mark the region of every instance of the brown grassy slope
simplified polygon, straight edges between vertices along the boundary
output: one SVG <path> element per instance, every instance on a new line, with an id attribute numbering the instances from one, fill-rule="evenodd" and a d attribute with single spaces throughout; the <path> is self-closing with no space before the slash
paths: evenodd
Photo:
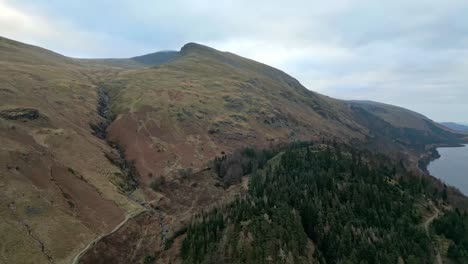
<path id="1" fill-rule="evenodd" d="M 6 39 L 0 37 L 0 207 L 0 231 L 2 238 L 0 249 L 0 263 L 68 263 L 76 253 L 98 234 L 110 230 L 122 220 L 126 212 L 138 208 L 124 196 L 118 193 L 116 187 L 109 181 L 119 170 L 109 163 L 103 153 L 110 150 L 104 143 L 91 135 L 89 123 L 96 118 L 96 93 L 94 85 L 75 61 L 47 50 Z"/>
<path id="2" fill-rule="evenodd" d="M 117 117 L 109 129 L 110 139 L 123 145 L 130 159 L 135 160 L 142 182 L 149 183 L 153 177 L 162 175 L 171 177 L 178 169 L 188 167 L 201 168 L 206 161 L 223 152 L 229 152 L 239 147 L 255 145 L 263 147 L 280 142 L 323 138 L 330 139 L 335 138 L 347 142 L 370 143 L 370 147 L 384 151 L 390 150 L 394 153 L 408 150 L 423 151 L 426 145 L 460 141 L 459 137 L 439 126 L 424 116 L 402 108 L 381 104 L 365 102 L 349 102 L 333 99 L 307 90 L 297 80 L 277 69 L 227 52 L 222 52 L 194 43 L 189 43 L 183 47 L 175 59 L 158 67 L 122 71 L 111 79 L 103 80 L 112 98 L 111 110 Z"/>
<path id="3" fill-rule="evenodd" d="M 118 142 L 124 146 L 130 159 L 135 160 L 143 182 L 149 182 L 152 175 L 169 175 L 183 167 L 201 168 L 204 163 L 223 152 L 229 152 L 242 146 L 255 145 L 264 147 L 275 143 L 287 141 L 337 137 L 344 140 L 361 139 L 366 130 L 354 121 L 348 106 L 342 102 L 317 94 L 306 89 L 295 79 L 276 69 L 229 53 L 220 52 L 210 48 L 195 44 L 189 44 L 183 47 L 179 57 L 167 64 L 148 69 L 123 71 L 119 75 L 105 83 L 112 98 L 111 110 L 117 117 L 109 129 L 110 139 Z"/>

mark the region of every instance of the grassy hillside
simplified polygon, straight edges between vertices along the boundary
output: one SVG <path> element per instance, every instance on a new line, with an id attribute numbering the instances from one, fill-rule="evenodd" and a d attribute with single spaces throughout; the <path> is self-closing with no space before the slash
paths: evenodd
<path id="1" fill-rule="evenodd" d="M 186 167 L 201 168 L 216 155 L 247 145 L 267 146 L 273 143 L 304 139 L 308 140 L 336 136 L 344 139 L 361 138 L 364 130 L 353 118 L 346 105 L 338 101 L 330 99 L 307 90 L 296 80 L 280 71 L 262 64 L 231 54 L 221 52 L 195 44 L 188 44 L 180 51 L 180 56 L 166 64 L 141 70 L 122 71 L 111 79 L 101 81 L 111 97 L 111 112 L 117 117 L 109 128 L 109 139 L 118 142 L 125 148 L 130 159 L 134 159 L 143 181 L 148 183 L 151 179 L 151 175 L 162 175 L 172 178 L 178 170 Z"/>
<path id="2" fill-rule="evenodd" d="M 109 139 L 119 143 L 125 148 L 130 159 L 134 160 L 142 181 L 148 183 L 153 180 L 152 176 L 176 177 L 179 169 L 190 167 L 196 170 L 205 166 L 206 161 L 223 152 L 230 152 L 242 146 L 253 145 L 264 147 L 281 142 L 300 140 L 314 140 L 335 138 L 340 141 L 365 143 L 376 149 L 397 153 L 402 150 L 423 151 L 427 145 L 460 142 L 460 136 L 456 135 L 423 116 L 408 110 L 388 105 L 365 102 L 347 102 L 333 99 L 308 90 L 295 79 L 281 71 L 254 61 L 194 43 L 189 43 L 182 48 L 178 56 L 164 64 L 150 68 L 121 71 L 117 74 L 99 80 L 111 96 L 110 110 L 116 118 L 109 128 Z"/>
<path id="3" fill-rule="evenodd" d="M 47 50 L 6 39 L 0 38 L 0 181 L 0 232 L 3 236 L 0 251 L 0 263 L 69 263 L 76 253 L 99 234 L 110 230 L 123 220 L 126 213 L 138 208 L 111 183 L 114 174 L 120 170 L 114 166 L 105 158 L 104 153 L 113 151 L 92 135 L 88 123 L 98 118 L 96 111 L 97 95 L 95 87 L 84 70 L 73 60 Z"/>

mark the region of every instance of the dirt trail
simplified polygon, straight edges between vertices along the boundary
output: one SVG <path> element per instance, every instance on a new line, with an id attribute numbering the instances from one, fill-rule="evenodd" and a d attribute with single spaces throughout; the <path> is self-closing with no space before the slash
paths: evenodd
<path id="1" fill-rule="evenodd" d="M 435 219 L 441 215 L 441 213 L 439 209 L 434 205 L 432 201 L 429 200 L 429 203 L 432 208 L 434 212 L 434 214 L 426 220 L 423 224 L 425 230 L 427 235 L 430 236 L 430 232 L 429 231 L 430 225 Z M 434 242 L 434 247 L 436 255 L 435 262 L 437 264 L 443 264 L 442 258 L 438 247 Z"/>
<path id="2" fill-rule="evenodd" d="M 102 239 L 116 232 L 117 231 L 130 220 L 138 216 L 143 213 L 148 211 L 147 209 L 144 209 L 128 214 L 125 219 L 110 232 L 106 234 L 101 235 L 94 240 L 92 241 L 82 250 L 74 257 L 72 263 L 74 264 L 78 264 L 80 260 L 81 257 L 89 250 Z"/>

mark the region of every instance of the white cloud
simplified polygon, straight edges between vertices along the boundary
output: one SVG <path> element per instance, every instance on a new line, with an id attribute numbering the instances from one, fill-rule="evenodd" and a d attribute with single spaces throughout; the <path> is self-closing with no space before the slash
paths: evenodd
<path id="1" fill-rule="evenodd" d="M 36 42 L 38 38 L 41 39 L 45 39 L 53 37 L 54 31 L 49 23 L 44 18 L 36 17 L 30 14 L 26 14 L 15 8 L 7 4 L 6 1 L 0 0 L 0 13 L 2 14 L 0 17 L 0 27 L 4 35 L 8 37 L 16 38 L 29 39 L 30 42 Z"/>
<path id="2" fill-rule="evenodd" d="M 35 45 L 38 45 L 70 56 L 79 57 L 97 57 L 105 55 L 125 57 L 136 54 L 133 52 L 143 52 L 149 50 L 146 45 L 123 39 L 103 33 L 98 33 L 85 31 L 65 20 L 49 17 L 31 12 L 26 12 L 5 0 L 0 0 L 0 29 L 2 36 Z"/>

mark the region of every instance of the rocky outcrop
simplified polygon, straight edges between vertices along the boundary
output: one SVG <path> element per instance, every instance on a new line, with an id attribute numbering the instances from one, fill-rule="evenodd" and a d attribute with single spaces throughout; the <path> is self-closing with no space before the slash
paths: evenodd
<path id="1" fill-rule="evenodd" d="M 14 120 L 29 121 L 39 118 L 39 112 L 37 109 L 29 108 L 14 108 L 10 109 L 0 110 L 0 117 L 4 119 L 10 120 Z"/>
<path id="2" fill-rule="evenodd" d="M 128 160 L 126 159 L 125 150 L 118 144 L 107 141 L 108 143 L 115 151 L 107 153 L 105 153 L 106 158 L 113 164 L 119 168 L 122 174 L 118 174 L 114 175 L 122 180 L 117 184 L 120 189 L 126 193 L 130 193 L 136 189 L 138 185 L 138 181 L 139 175 L 137 170 L 135 166 L 135 161 Z"/>

